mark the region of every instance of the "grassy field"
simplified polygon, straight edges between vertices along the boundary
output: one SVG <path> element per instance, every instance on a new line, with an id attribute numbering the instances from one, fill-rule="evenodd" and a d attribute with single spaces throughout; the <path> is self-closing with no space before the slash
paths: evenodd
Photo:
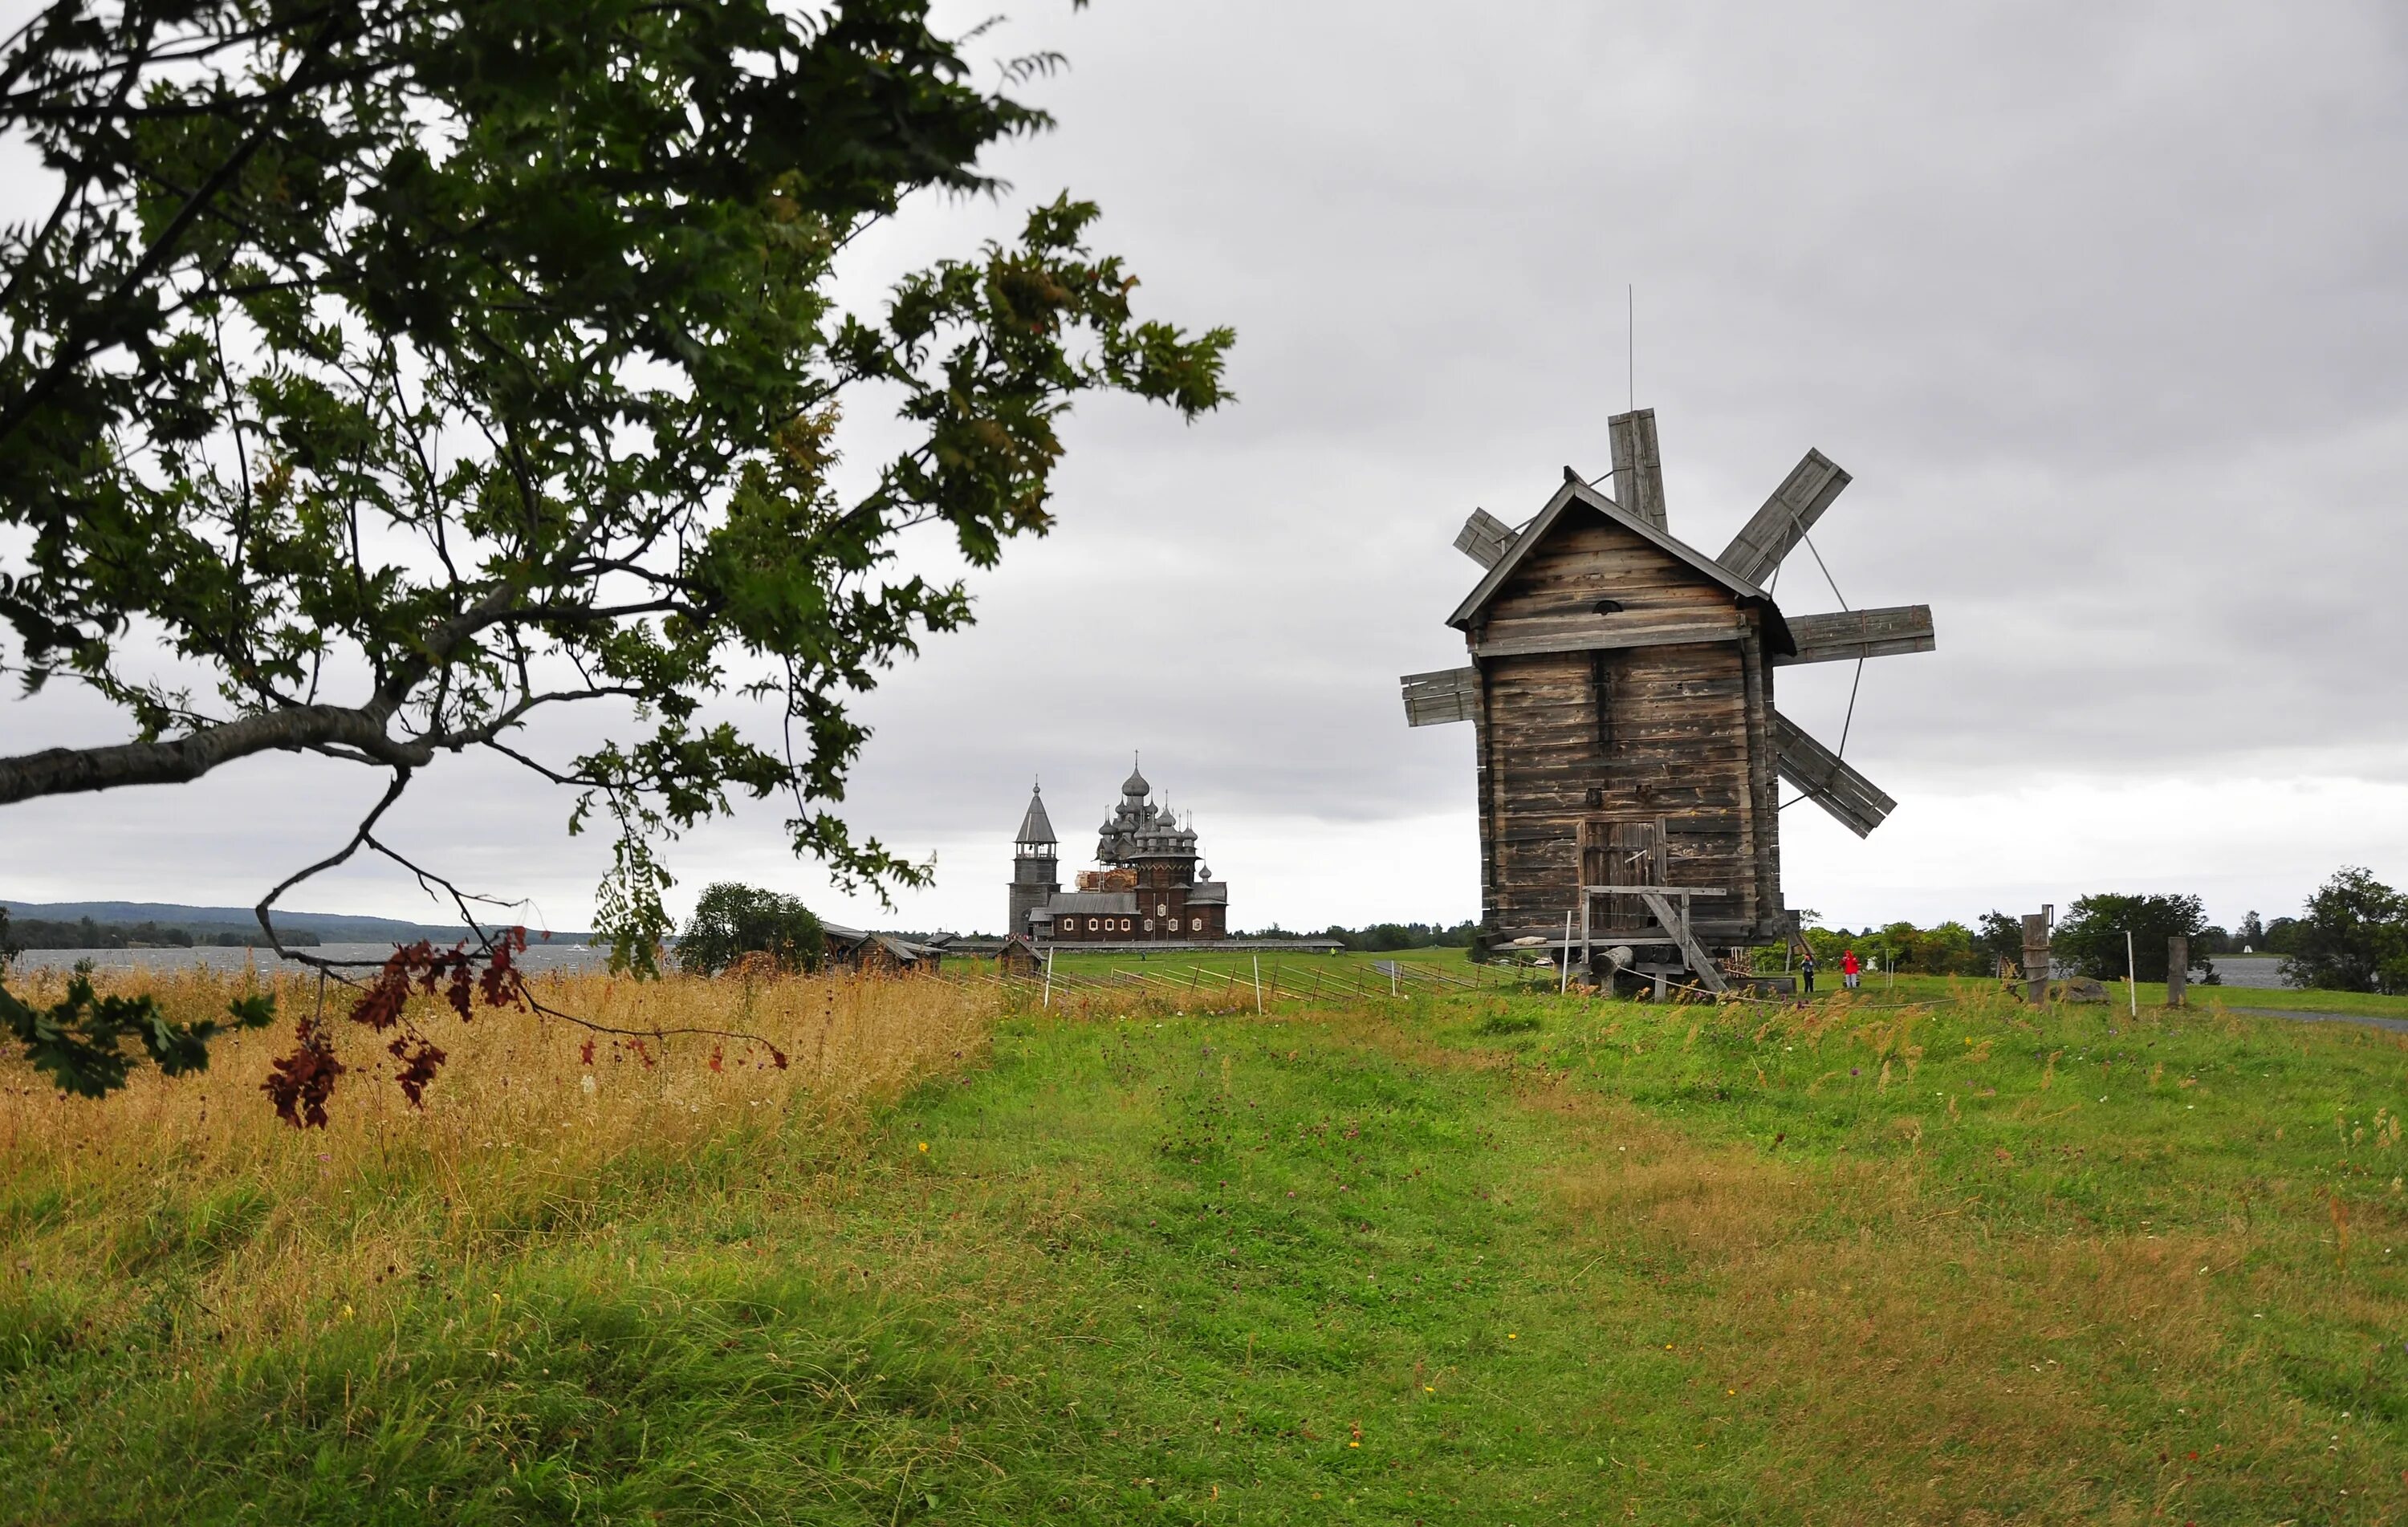
<path id="1" fill-rule="evenodd" d="M 84 1106 L 1 1071 L 0 1517 L 18 1521 L 1771 1521 L 2382 1522 L 2408 1515 L 2407 1036 L 2339 1025 L 2092 1007 L 2028 1013 L 1976 984 L 1905 983 L 1801 1007 L 1656 1006 L 1502 993 L 1303 1003 L 1216 1018 L 1131 993 L 1074 990 L 1043 1013 L 1002 992 L 933 982 L 587 983 L 561 996 L 623 1020 L 706 1012 L 770 1031 L 796 1058 L 782 1073 L 698 1049 L 581 1060 L 577 1035 L 483 1016 L 421 1117 L 354 1074 L 328 1133 L 282 1133 L 250 1090 L 268 1045 L 229 1055 L 211 1077 Z"/>
<path id="2" fill-rule="evenodd" d="M 2193 1013 L 2210 1015 L 2229 1009 L 2265 1009 L 2342 1014 L 2408 1020 L 2408 997 L 2311 989 L 2203 986 L 2194 982 L 2186 988 L 2186 1005 Z M 1908 1000 L 1946 1004 L 1975 991 L 1992 988 L 1997 984 L 1962 978 L 1899 976 L 1893 978 L 1875 974 L 1865 977 L 1864 997 L 1869 1000 Z M 2143 1017 L 2163 1016 L 2166 992 L 2163 982 L 2138 982 L 2136 994 L 2121 980 L 2102 982 L 2110 998 L 2105 1006 L 2128 1011 L 2134 994 Z M 1825 971 L 1818 997 L 1828 997 L 1839 978 Z"/>
<path id="3" fill-rule="evenodd" d="M 2217 987 L 2203 988 L 2190 987 L 2186 997 L 2192 1006 L 2246 1007 L 2381 1017 L 2408 1020 L 2408 995 L 2387 995 L 2312 989 Z M 2142 982 L 2139 990 L 2141 1003 L 2147 1006 L 2153 993 L 2162 1002 L 2163 986 Z"/>
<path id="4" fill-rule="evenodd" d="M 1059 952 L 1054 962 L 1054 986 L 1070 998 L 1103 999 L 1097 986 L 1155 1001 L 1173 1010 L 1223 1010 L 1270 1005 L 1291 997 L 1319 1002 L 1369 996 L 1496 991 L 1557 984 L 1554 970 L 1475 965 L 1461 948 L 1430 948 L 1395 951 L 1312 953 L 1279 951 L 1185 950 L 1141 954 Z"/>

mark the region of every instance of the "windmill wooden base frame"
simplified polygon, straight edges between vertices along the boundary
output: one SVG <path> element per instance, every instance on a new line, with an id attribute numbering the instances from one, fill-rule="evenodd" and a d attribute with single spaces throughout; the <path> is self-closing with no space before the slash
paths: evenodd
<path id="1" fill-rule="evenodd" d="M 1896 800 L 1773 707 L 1774 672 L 1782 666 L 1935 650 L 1930 607 L 1920 605 L 1784 618 L 1765 584 L 1852 479 L 1836 463 L 1811 450 L 1717 558 L 1669 535 L 1654 410 L 1635 410 L 1609 420 L 1614 492 L 1609 497 L 1567 466 L 1561 487 L 1519 528 L 1476 509 L 1454 543 L 1486 572 L 1446 622 L 1463 633 L 1471 661 L 1466 667 L 1407 676 L 1400 681 L 1410 726 L 1471 721 L 1477 730 L 1484 938 L 1492 946 L 1528 939 L 1593 967 L 1601 943 L 1667 948 L 1710 991 L 1727 989 L 1715 954 L 1786 941 L 1797 927 L 1781 895 L 1778 827 L 1783 782 L 1865 837 L 1896 810 Z M 1560 930 L 1567 903 L 1577 908 L 1578 940 Z M 1643 906 L 1652 925 L 1623 925 Z"/>

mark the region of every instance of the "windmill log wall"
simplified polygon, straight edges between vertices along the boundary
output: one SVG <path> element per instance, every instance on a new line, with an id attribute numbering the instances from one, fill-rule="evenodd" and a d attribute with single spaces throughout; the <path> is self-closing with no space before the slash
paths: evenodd
<path id="1" fill-rule="evenodd" d="M 1484 924 L 1498 937 L 1559 934 L 1581 884 L 1651 885 L 1719 889 L 1727 894 L 1695 901 L 1693 923 L 1704 943 L 1738 945 L 1781 936 L 1772 764 L 1765 745 L 1772 699 L 1760 631 L 1763 615 L 1627 529 L 1598 517 L 1565 517 L 1493 595 L 1467 632 L 1483 682 L 1478 718 Z M 1661 940 L 1636 896 L 1595 899 L 1591 928 L 1612 942 Z"/>

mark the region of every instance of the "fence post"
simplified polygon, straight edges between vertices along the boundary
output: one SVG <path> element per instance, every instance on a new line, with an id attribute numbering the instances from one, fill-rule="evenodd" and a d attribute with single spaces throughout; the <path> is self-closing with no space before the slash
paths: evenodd
<path id="1" fill-rule="evenodd" d="M 2188 962 L 2186 935 L 2169 935 L 2169 946 L 2166 1006 L 2180 1007 L 2186 1006 Z"/>
<path id="2" fill-rule="evenodd" d="M 2127 929 L 2128 958 L 2128 992 L 2129 1010 L 2132 1017 L 2137 1020 L 2137 969 L 2134 938 L 2131 931 Z"/>
<path id="3" fill-rule="evenodd" d="M 1049 945 L 1046 958 L 1044 990 L 1040 1007 L 1050 1009 L 1050 997 L 1053 981 L 1054 949 Z"/>
<path id="4" fill-rule="evenodd" d="M 2047 1002 L 2050 968 L 2050 935 L 2048 913 L 2026 914 L 2023 919 L 2023 968 L 2026 989 L 2026 1000 L 2034 1006 Z"/>
<path id="5" fill-rule="evenodd" d="M 1259 957 L 1256 953 L 1253 958 L 1254 993 L 1257 1000 L 1258 1017 L 1264 1013 L 1264 1003 Z"/>

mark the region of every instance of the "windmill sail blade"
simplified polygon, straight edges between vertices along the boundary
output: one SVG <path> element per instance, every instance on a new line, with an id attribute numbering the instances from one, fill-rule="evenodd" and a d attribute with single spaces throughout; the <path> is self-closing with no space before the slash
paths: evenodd
<path id="1" fill-rule="evenodd" d="M 1772 719 L 1778 770 L 1784 778 L 1861 838 L 1867 836 L 1896 808 L 1896 801 L 1776 711 Z"/>
<path id="2" fill-rule="evenodd" d="M 1795 655 L 1775 655 L 1772 660 L 1777 666 L 1931 651 L 1937 647 L 1930 607 L 1917 605 L 1788 618 L 1787 624 L 1797 649 Z"/>
<path id="3" fill-rule="evenodd" d="M 1403 676 L 1400 680 L 1409 726 L 1417 727 L 1474 720 L 1478 713 L 1479 692 L 1478 672 L 1474 667 Z"/>
<path id="4" fill-rule="evenodd" d="M 1517 531 L 1483 509 L 1475 508 L 1454 541 L 1454 546 L 1484 567 L 1492 567 L 1504 556 L 1517 537 Z"/>
<path id="5" fill-rule="evenodd" d="M 1608 422 L 1614 485 L 1613 500 L 1619 506 L 1661 531 L 1668 528 L 1656 418 L 1651 408 L 1612 416 Z"/>
<path id="6" fill-rule="evenodd" d="M 1850 475 L 1817 450 L 1810 451 L 1716 561 L 1732 573 L 1750 583 L 1761 585 L 1851 480 Z"/>

